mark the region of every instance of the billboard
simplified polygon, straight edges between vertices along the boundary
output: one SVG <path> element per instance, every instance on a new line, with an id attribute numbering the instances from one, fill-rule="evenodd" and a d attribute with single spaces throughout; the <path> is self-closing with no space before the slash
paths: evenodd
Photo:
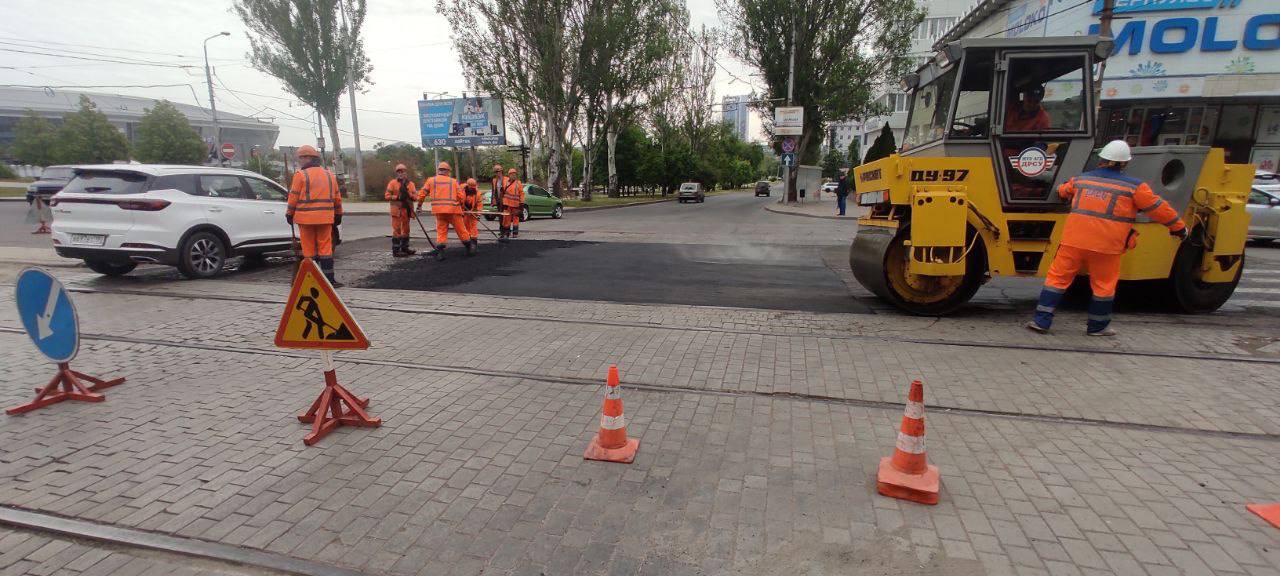
<path id="1" fill-rule="evenodd" d="M 451 147 L 505 145 L 505 127 L 502 100 L 488 97 L 470 97 L 457 99 L 419 100 L 418 105 L 422 143 L 424 147 L 444 146 Z"/>

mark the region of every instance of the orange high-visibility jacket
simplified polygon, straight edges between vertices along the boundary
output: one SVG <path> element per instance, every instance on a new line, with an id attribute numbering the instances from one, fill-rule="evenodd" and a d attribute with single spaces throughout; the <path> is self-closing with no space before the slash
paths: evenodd
<path id="1" fill-rule="evenodd" d="M 462 187 L 457 180 L 449 176 L 439 174 L 426 180 L 423 186 L 423 192 L 431 201 L 431 213 L 436 214 L 460 214 L 462 210 L 462 205 L 464 193 Z"/>
<path id="2" fill-rule="evenodd" d="M 315 166 L 297 171 L 292 180 L 288 201 L 287 213 L 294 216 L 294 221 L 298 224 L 310 225 L 333 224 L 335 214 L 342 214 L 341 198 L 336 177 L 323 167 Z"/>
<path id="3" fill-rule="evenodd" d="M 407 215 L 400 201 L 401 183 L 398 179 L 394 178 L 388 183 L 383 197 L 390 202 L 390 211 L 393 216 Z M 419 201 L 423 199 L 423 195 L 419 193 L 416 186 L 412 180 L 406 179 L 403 186 L 407 189 L 408 201 L 411 207 L 413 202 Z"/>
<path id="4" fill-rule="evenodd" d="M 502 191 L 507 180 L 504 176 L 491 179 L 491 190 L 490 201 L 492 205 L 499 206 L 502 204 L 501 199 Z"/>
<path id="5" fill-rule="evenodd" d="M 479 190 L 475 189 L 474 194 L 467 194 L 464 186 L 463 204 L 463 208 L 468 211 L 478 211 L 483 210 L 483 197 Z"/>
<path id="6" fill-rule="evenodd" d="M 1146 183 L 1110 169 L 1097 169 L 1072 178 L 1058 188 L 1058 195 L 1071 201 L 1071 212 L 1066 219 L 1061 244 L 1105 254 L 1123 254 L 1129 247 L 1130 235 L 1139 210 L 1175 232 L 1186 227 L 1177 212 L 1167 203 L 1152 191 Z"/>
<path id="7" fill-rule="evenodd" d="M 508 180 L 502 191 L 502 199 L 504 207 L 513 208 L 518 208 L 523 204 L 525 195 L 522 182 L 517 179 Z"/>

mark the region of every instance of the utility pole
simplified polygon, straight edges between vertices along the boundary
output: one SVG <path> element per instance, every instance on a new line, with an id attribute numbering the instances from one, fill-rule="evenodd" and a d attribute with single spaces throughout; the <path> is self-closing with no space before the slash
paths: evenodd
<path id="1" fill-rule="evenodd" d="M 1100 132 L 1105 125 L 1101 120 L 1102 85 L 1106 64 L 1105 59 L 1098 63 L 1098 71 L 1094 84 L 1095 120 L 1095 130 Z M 1104 0 L 1100 17 L 1099 36 L 1106 38 L 1113 38 L 1112 23 L 1114 12 L 1115 0 Z"/>
<path id="2" fill-rule="evenodd" d="M 796 42 L 796 18 L 794 10 L 792 14 L 791 39 L 791 45 L 789 59 L 789 63 L 787 97 L 787 104 L 790 108 L 793 104 L 794 77 Z M 794 171 L 792 166 L 786 166 L 786 191 L 784 195 L 784 201 L 789 202 L 796 202 L 796 197 L 795 183 L 793 176 Z M 798 164 L 798 153 L 795 157 Z"/>
<path id="3" fill-rule="evenodd" d="M 207 46 L 207 42 L 212 39 L 225 36 L 230 36 L 229 32 L 224 31 L 206 38 L 203 43 L 206 77 L 209 93 L 209 100 L 214 128 L 214 154 L 219 164 L 223 164 L 224 161 L 221 154 L 221 148 L 220 127 L 217 114 L 214 91 L 212 86 L 211 69 L 209 65 Z"/>
<path id="4" fill-rule="evenodd" d="M 356 152 L 356 169 L 359 192 L 358 197 L 362 200 L 366 199 L 367 192 L 365 184 L 365 176 L 363 170 L 363 162 L 355 95 L 356 86 L 354 81 L 353 72 L 354 64 L 350 57 L 354 50 L 348 50 L 347 75 L 353 132 L 353 139 Z M 348 26 L 344 0 L 339 0 L 340 13 L 343 19 L 343 26 L 347 30 L 353 44 L 355 40 L 352 29 Z"/>

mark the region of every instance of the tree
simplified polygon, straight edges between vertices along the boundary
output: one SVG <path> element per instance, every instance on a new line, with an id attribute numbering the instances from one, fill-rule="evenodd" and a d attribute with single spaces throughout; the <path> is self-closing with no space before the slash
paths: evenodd
<path id="1" fill-rule="evenodd" d="M 64 122 L 58 130 L 54 150 L 55 163 L 76 164 L 101 164 L 129 159 L 129 146 L 125 135 L 109 122 L 105 114 L 97 110 L 96 104 L 87 95 L 80 95 L 79 110 L 64 116 Z"/>
<path id="2" fill-rule="evenodd" d="M 32 110 L 28 110 L 25 114 L 16 124 L 12 153 L 20 161 L 24 163 L 39 166 L 46 166 L 57 163 L 55 155 L 55 148 L 57 137 L 57 128 L 47 119 L 39 115 Z"/>
<path id="3" fill-rule="evenodd" d="M 869 163 L 882 158 L 889 156 L 897 151 L 894 133 L 886 121 L 880 133 L 868 150 L 863 163 Z"/>
<path id="4" fill-rule="evenodd" d="M 823 157 L 821 166 L 823 177 L 832 178 L 836 177 L 841 169 L 845 164 L 845 159 L 843 154 L 832 146 Z"/>
<path id="5" fill-rule="evenodd" d="M 803 164 L 817 162 L 818 148 L 810 145 L 821 135 L 821 127 L 831 121 L 873 116 L 881 107 L 875 103 L 876 89 L 896 81 L 909 65 L 908 50 L 913 30 L 924 14 L 913 0 L 797 0 L 790 2 L 771 0 L 715 0 L 730 32 L 729 46 L 732 53 L 752 68 L 767 86 L 766 99 L 787 99 L 790 57 L 794 52 L 794 88 L 793 105 L 804 107 L 804 128 L 797 147 L 797 156 Z M 795 198 L 795 170 L 788 185 L 788 198 Z"/>
<path id="6" fill-rule="evenodd" d="M 135 154 L 138 160 L 146 163 L 169 164 L 202 164 L 207 155 L 207 147 L 198 132 L 192 128 L 185 115 L 166 100 L 161 100 L 152 108 L 146 111 L 139 122 L 135 147 Z"/>
<path id="7" fill-rule="evenodd" d="M 850 142 L 847 151 L 847 155 L 848 165 L 851 167 L 855 167 L 861 164 L 860 150 L 859 143 L 859 139 L 855 137 Z"/>
<path id="8" fill-rule="evenodd" d="M 563 193 L 569 168 L 566 150 L 570 124 L 580 110 L 582 95 L 579 56 L 584 36 L 583 24 L 586 13 L 584 0 L 437 0 L 437 11 L 448 18 L 453 43 L 470 85 L 505 100 L 521 119 L 527 143 L 536 135 L 541 138 L 544 149 L 548 188 L 558 195 Z"/>
<path id="9" fill-rule="evenodd" d="M 245 168 L 273 180 L 277 179 L 280 175 L 280 171 L 276 169 L 270 158 L 279 154 L 273 151 L 267 154 L 263 154 L 251 155 L 246 164 Z"/>
<path id="10" fill-rule="evenodd" d="M 372 68 L 365 53 L 360 33 L 366 12 L 366 0 L 235 0 L 234 9 L 249 30 L 252 50 L 251 61 L 255 68 L 280 80 L 289 92 L 318 111 L 328 124 L 336 164 L 341 162 L 341 148 L 337 125 L 340 95 L 348 86 L 348 67 L 356 90 L 367 84 Z M 341 26 L 339 10 L 345 10 L 347 26 Z"/>

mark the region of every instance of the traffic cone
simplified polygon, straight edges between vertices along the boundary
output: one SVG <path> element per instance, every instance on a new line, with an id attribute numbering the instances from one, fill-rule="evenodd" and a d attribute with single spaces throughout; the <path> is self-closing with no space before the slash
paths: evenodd
<path id="1" fill-rule="evenodd" d="M 940 477 L 937 467 L 928 464 L 925 445 L 925 409 L 923 401 L 923 385 L 918 379 L 911 383 L 909 395 L 893 455 L 881 459 L 877 479 L 877 489 L 880 494 L 925 504 L 938 504 Z"/>
<path id="2" fill-rule="evenodd" d="M 599 432 L 588 446 L 584 454 L 584 459 L 626 463 L 632 462 L 638 449 L 639 439 L 628 439 L 623 412 L 623 406 L 620 391 L 617 365 L 611 365 L 608 373 L 605 397 L 603 403 Z"/>
<path id="3" fill-rule="evenodd" d="M 1280 503 L 1271 503 L 1269 504 L 1247 504 L 1246 509 L 1256 514 L 1277 528 L 1280 528 Z"/>

